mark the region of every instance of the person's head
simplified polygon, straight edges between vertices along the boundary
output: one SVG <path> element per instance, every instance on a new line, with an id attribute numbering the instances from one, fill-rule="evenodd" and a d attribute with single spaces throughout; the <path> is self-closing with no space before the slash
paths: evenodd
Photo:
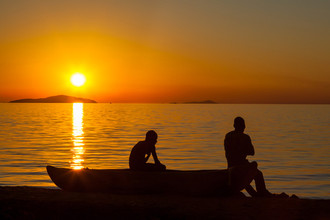
<path id="1" fill-rule="evenodd" d="M 144 139 L 148 142 L 152 142 L 150 143 L 156 144 L 157 142 L 158 135 L 157 134 L 154 130 L 149 130 L 146 134 L 146 138 Z"/>
<path id="2" fill-rule="evenodd" d="M 236 117 L 234 120 L 234 127 L 236 131 L 238 131 L 243 132 L 245 129 L 245 122 L 243 118 L 241 117 Z"/>

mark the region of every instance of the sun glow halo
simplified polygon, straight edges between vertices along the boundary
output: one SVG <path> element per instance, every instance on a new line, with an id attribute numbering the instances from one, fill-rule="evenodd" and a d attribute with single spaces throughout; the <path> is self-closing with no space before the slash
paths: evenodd
<path id="1" fill-rule="evenodd" d="M 84 85 L 84 84 L 86 81 L 86 79 L 84 75 L 80 73 L 76 73 L 72 75 L 71 79 L 71 83 L 75 86 L 79 87 L 83 85 Z"/>

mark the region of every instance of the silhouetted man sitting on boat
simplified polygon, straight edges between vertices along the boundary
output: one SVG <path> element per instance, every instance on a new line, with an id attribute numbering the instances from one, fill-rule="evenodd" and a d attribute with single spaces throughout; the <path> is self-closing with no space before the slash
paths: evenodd
<path id="1" fill-rule="evenodd" d="M 146 137 L 144 141 L 140 141 L 132 148 L 129 159 L 129 163 L 130 169 L 134 170 L 143 171 L 162 171 L 166 170 L 166 166 L 160 163 L 160 162 L 157 156 L 156 151 L 155 145 L 157 141 L 158 136 L 156 132 L 152 130 L 151 130 L 146 133 Z M 152 154 L 155 163 L 154 164 L 150 163 L 147 163 L 148 160 L 151 154 Z"/>
<path id="2" fill-rule="evenodd" d="M 261 196 L 262 197 L 269 197 L 273 195 L 266 188 L 264 178 L 262 173 L 257 167 L 257 162 L 253 161 L 254 162 L 250 162 L 245 158 L 249 155 L 254 155 L 255 153 L 254 148 L 252 144 L 250 136 L 244 133 L 245 128 L 245 124 L 244 119 L 240 117 L 236 117 L 234 121 L 234 126 L 235 130 L 230 132 L 226 134 L 224 142 L 225 152 L 228 164 L 228 168 L 242 166 L 247 168 L 256 169 L 256 173 L 253 178 L 255 181 L 256 187 L 256 191 L 250 184 L 245 188 L 248 193 L 253 197 Z"/>

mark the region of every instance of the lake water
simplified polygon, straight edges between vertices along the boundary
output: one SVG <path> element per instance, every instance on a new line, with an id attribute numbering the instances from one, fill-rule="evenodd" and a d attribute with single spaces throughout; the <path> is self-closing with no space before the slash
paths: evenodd
<path id="1" fill-rule="evenodd" d="M 330 105 L 271 105 L 205 104 L 86 104 L 79 103 L 69 104 L 26 104 L 0 103 L 0 185 L 17 185 L 55 187 L 46 173 L 45 165 L 76 168 L 85 167 L 97 169 L 128 168 L 128 158 L 131 149 L 137 141 L 143 140 L 147 130 L 154 129 L 158 134 L 157 153 L 160 160 L 169 169 L 194 170 L 199 169 L 226 169 L 226 160 L 224 154 L 223 140 L 226 133 L 233 130 L 233 119 L 237 116 L 241 116 L 245 119 L 247 128 L 245 132 L 251 136 L 257 154 L 248 159 L 258 161 L 259 167 L 263 172 L 269 190 L 276 193 L 285 192 L 290 194 L 294 193 L 301 197 L 330 199 Z"/>

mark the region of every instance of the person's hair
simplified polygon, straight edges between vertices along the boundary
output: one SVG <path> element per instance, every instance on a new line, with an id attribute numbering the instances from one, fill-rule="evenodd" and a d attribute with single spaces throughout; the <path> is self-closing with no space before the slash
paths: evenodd
<path id="1" fill-rule="evenodd" d="M 237 128 L 245 128 L 245 122 L 243 118 L 241 117 L 236 117 L 234 120 L 234 127 Z"/>
<path id="2" fill-rule="evenodd" d="M 146 134 L 146 140 L 153 140 L 157 139 L 158 135 L 157 134 L 154 130 L 149 130 Z"/>

